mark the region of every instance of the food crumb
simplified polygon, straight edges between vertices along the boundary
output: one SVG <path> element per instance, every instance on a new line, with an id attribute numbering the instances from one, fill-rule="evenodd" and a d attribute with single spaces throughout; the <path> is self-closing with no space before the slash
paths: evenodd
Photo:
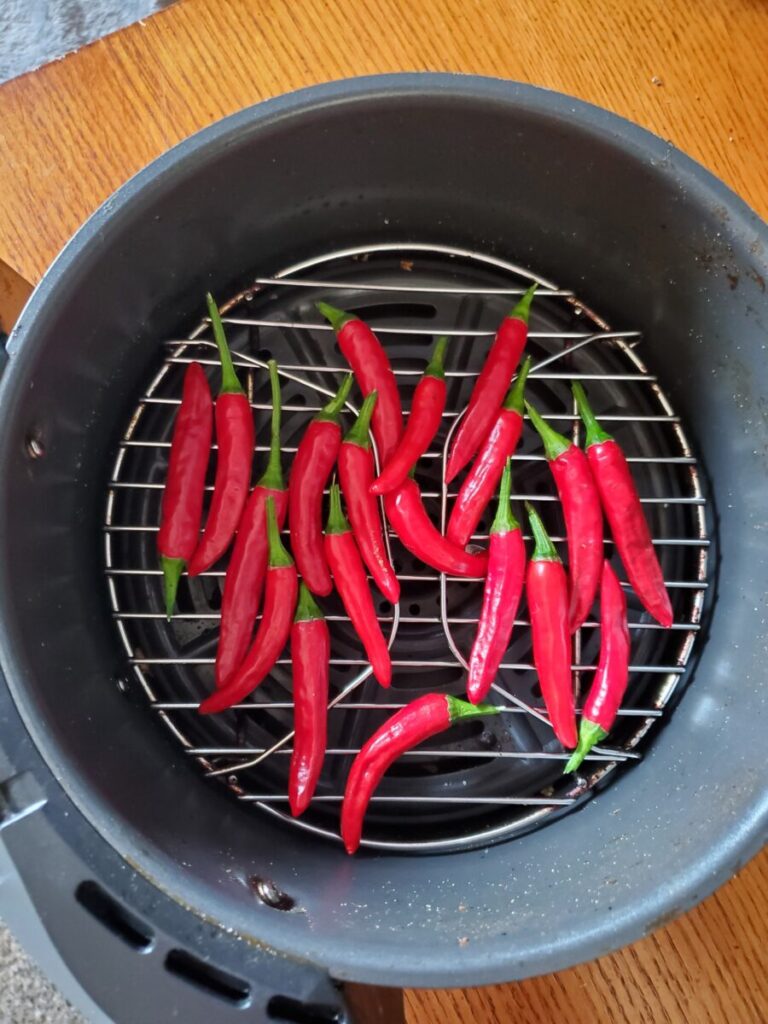
<path id="1" fill-rule="evenodd" d="M 651 79 L 651 83 L 655 86 L 660 87 L 664 85 L 664 81 L 660 76 L 654 75 Z"/>
<path id="2" fill-rule="evenodd" d="M 414 264 L 413 260 L 405 259 L 400 260 L 400 266 L 402 270 L 407 271 L 412 271 Z"/>
<path id="3" fill-rule="evenodd" d="M 469 944 L 469 938 L 465 936 L 466 937 L 459 937 L 458 942 L 459 946 L 463 947 Z"/>

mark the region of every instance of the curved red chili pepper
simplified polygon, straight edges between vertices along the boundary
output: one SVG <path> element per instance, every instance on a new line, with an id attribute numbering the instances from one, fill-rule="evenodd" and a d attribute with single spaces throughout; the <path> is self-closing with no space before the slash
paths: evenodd
<path id="1" fill-rule="evenodd" d="M 529 310 L 537 285 L 533 285 L 524 295 L 499 328 L 482 370 L 475 383 L 469 403 L 452 444 L 446 471 L 446 482 L 450 482 L 470 460 L 488 434 L 497 415 L 526 343 L 528 331 Z"/>
<path id="2" fill-rule="evenodd" d="M 296 818 L 307 809 L 314 793 L 325 756 L 327 732 L 327 709 L 329 682 L 330 636 L 323 613 L 302 580 L 300 587 L 297 609 L 291 632 L 291 657 L 293 669 L 294 737 L 289 777 L 289 802 L 292 815 Z"/>
<path id="3" fill-rule="evenodd" d="M 338 458 L 339 479 L 346 502 L 353 533 L 364 562 L 383 595 L 395 605 L 400 599 L 400 587 L 385 546 L 378 502 L 369 491 L 374 477 L 374 462 L 369 440 L 369 422 L 378 397 L 375 391 L 367 396 L 357 420 L 342 442 Z"/>
<path id="4" fill-rule="evenodd" d="M 395 450 L 386 463 L 380 475 L 372 485 L 371 492 L 376 495 L 386 494 L 403 482 L 418 460 L 428 449 L 440 426 L 446 400 L 446 388 L 444 366 L 445 352 L 449 338 L 442 335 L 436 342 L 432 356 L 415 390 L 404 433 Z"/>
<path id="5" fill-rule="evenodd" d="M 419 485 L 409 476 L 398 488 L 384 496 L 384 504 L 387 517 L 393 529 L 406 548 L 424 563 L 440 571 L 453 576 L 480 578 L 485 576 L 487 568 L 487 553 L 475 554 L 467 552 L 442 536 L 430 519 L 422 501 Z"/>
<path id="6" fill-rule="evenodd" d="M 324 490 L 337 459 L 341 443 L 340 413 L 345 403 L 353 382 L 352 374 L 347 373 L 338 392 L 311 421 L 298 447 L 291 470 L 289 494 L 289 523 L 292 548 L 300 574 L 311 591 L 323 597 L 331 593 L 332 583 L 323 547 L 322 503 Z"/>
<path id="7" fill-rule="evenodd" d="M 487 695 L 509 643 L 524 584 L 526 555 L 521 528 L 510 509 L 511 471 L 508 459 L 502 477 L 497 514 L 490 530 L 488 569 L 478 627 L 470 658 L 467 694 L 472 704 L 477 704 Z"/>
<path id="8" fill-rule="evenodd" d="M 252 636 L 267 569 L 268 551 L 266 523 L 266 499 L 271 496 L 274 502 L 278 526 L 282 530 L 286 518 L 288 499 L 281 466 L 280 439 L 281 407 L 280 386 L 276 362 L 270 359 L 269 366 L 272 397 L 272 412 L 270 452 L 267 468 L 253 489 L 244 509 L 227 570 L 222 597 L 220 630 L 215 669 L 217 687 L 224 686 L 245 658 Z"/>
<path id="9" fill-rule="evenodd" d="M 573 382 L 573 393 L 586 428 L 586 449 L 589 462 L 611 530 L 613 538 L 631 585 L 644 607 L 667 629 L 671 626 L 674 618 L 672 607 L 644 513 L 626 458 L 615 440 L 601 428 L 588 403 L 583 387 L 577 382 Z"/>
<path id="10" fill-rule="evenodd" d="M 506 460 L 514 453 L 521 435 L 523 426 L 523 399 L 526 381 L 531 365 L 531 357 L 527 356 L 517 377 L 504 402 L 493 427 L 463 483 L 455 500 L 446 531 L 446 537 L 455 544 L 463 548 L 469 542 L 497 488 Z"/>
<path id="11" fill-rule="evenodd" d="M 364 396 L 375 390 L 378 395 L 377 406 L 373 416 L 373 431 L 379 457 L 383 465 L 388 460 L 398 444 L 403 429 L 401 404 L 397 384 L 386 352 L 371 328 L 357 317 L 323 302 L 316 304 L 319 311 L 330 323 L 337 335 L 340 350 L 353 370 Z"/>
<path id="12" fill-rule="evenodd" d="M 527 594 L 532 634 L 534 659 L 544 700 L 553 730 L 562 745 L 571 748 L 577 746 L 577 735 L 575 721 L 575 706 L 571 667 L 571 650 L 568 617 L 568 595 L 566 575 L 559 557 L 537 513 L 530 504 L 526 504 L 536 547 L 527 569 Z"/>
<path id="13" fill-rule="evenodd" d="M 578 746 L 564 769 L 566 773 L 576 770 L 594 745 L 606 737 L 612 728 L 628 684 L 630 653 L 630 639 L 627 621 L 626 597 L 614 571 L 607 560 L 603 563 L 601 589 L 601 645 L 598 667 L 583 709 L 580 725 Z"/>
<path id="14" fill-rule="evenodd" d="M 334 482 L 330 492 L 330 507 L 325 536 L 325 551 L 335 585 L 351 623 L 363 645 L 375 677 L 382 686 L 389 687 L 391 682 L 391 662 L 390 653 L 377 619 L 364 566 L 354 538 L 342 510 L 339 486 Z"/>
<path id="15" fill-rule="evenodd" d="M 383 775 L 399 756 L 460 720 L 498 713 L 498 708 L 487 704 L 473 705 L 452 696 L 430 693 L 418 698 L 396 712 L 373 734 L 355 757 L 346 784 L 341 817 L 341 835 L 347 852 L 352 855 L 360 845 L 363 821 L 369 802 Z"/>
<path id="16" fill-rule="evenodd" d="M 582 450 L 552 428 L 527 401 L 528 414 L 542 440 L 544 448 L 563 508 L 567 537 L 570 599 L 569 614 L 570 631 L 574 632 L 584 623 L 593 605 L 599 587 L 603 556 L 603 519 L 600 498 L 587 457 Z"/>
<path id="17" fill-rule="evenodd" d="M 213 495 L 203 535 L 188 565 L 189 576 L 195 576 L 211 567 L 227 549 L 235 533 L 248 495 L 254 447 L 254 426 L 250 403 L 236 375 L 219 313 L 212 296 L 208 293 L 206 300 L 221 363 L 222 383 L 215 405 L 217 461 Z"/>
<path id="18" fill-rule="evenodd" d="M 165 487 L 162 498 L 160 527 L 157 542 L 163 574 L 164 597 L 167 617 L 171 618 L 175 602 L 179 579 L 187 562 L 192 556 L 197 546 L 201 523 L 206 472 L 210 454 L 213 404 L 207 379 L 201 366 L 195 362 L 189 365 L 185 374 L 181 404 L 176 419 L 171 446 Z"/>
<path id="19" fill-rule="evenodd" d="M 265 596 L 261 622 L 247 656 L 228 683 L 204 700 L 198 709 L 201 714 L 218 713 L 238 703 L 262 683 L 276 663 L 288 640 L 297 599 L 298 585 L 297 573 L 293 560 L 281 542 L 273 497 L 268 497 L 265 502 L 269 551 L 269 561 L 265 587 Z"/>

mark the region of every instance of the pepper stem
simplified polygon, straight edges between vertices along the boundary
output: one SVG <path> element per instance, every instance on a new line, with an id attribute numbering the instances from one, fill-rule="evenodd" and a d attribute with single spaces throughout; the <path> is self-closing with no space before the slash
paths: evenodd
<path id="1" fill-rule="evenodd" d="M 580 725 L 579 739 L 578 746 L 571 756 L 564 769 L 564 774 L 573 772 L 579 767 L 586 756 L 591 750 L 593 746 L 605 738 L 609 734 L 596 723 L 582 717 Z"/>
<path id="2" fill-rule="evenodd" d="M 377 398 L 377 391 L 373 390 L 365 399 L 362 407 L 357 419 L 345 437 L 344 442 L 350 444 L 354 444 L 367 450 L 370 446 L 369 434 L 371 417 L 373 413 Z"/>
<path id="3" fill-rule="evenodd" d="M 341 412 L 346 402 L 353 383 L 353 374 L 348 372 L 345 376 L 339 389 L 335 395 L 321 410 L 314 418 L 318 421 L 339 422 Z"/>
<path id="4" fill-rule="evenodd" d="M 281 463 L 280 433 L 281 429 L 281 391 L 276 360 L 271 359 L 268 363 L 270 377 L 272 404 L 270 443 L 270 453 L 266 470 L 258 482 L 257 486 L 279 491 L 284 490 L 285 486 Z"/>
<path id="5" fill-rule="evenodd" d="M 179 581 L 185 565 L 185 560 L 181 558 L 161 556 L 160 561 L 163 574 L 163 585 L 166 614 L 169 621 L 172 617 L 175 604 Z"/>
<path id="6" fill-rule="evenodd" d="M 359 318 L 347 312 L 324 302 L 317 302 L 316 307 L 322 316 L 329 321 L 334 331 L 337 333 L 348 323 Z"/>
<path id="7" fill-rule="evenodd" d="M 305 583 L 301 580 L 299 588 L 298 601 L 296 611 L 294 618 L 294 622 L 300 622 L 316 620 L 323 620 L 324 614 Z"/>
<path id="8" fill-rule="evenodd" d="M 448 708 L 449 719 L 452 725 L 458 720 L 478 717 L 500 713 L 498 707 L 489 703 L 479 703 L 475 705 L 450 695 L 446 695 L 446 700 Z"/>
<path id="9" fill-rule="evenodd" d="M 572 390 L 579 413 L 586 427 L 586 434 L 585 447 L 589 447 L 594 444 L 612 440 L 612 436 L 601 427 L 588 401 L 583 387 L 579 381 L 572 381 Z"/>
<path id="10" fill-rule="evenodd" d="M 445 378 L 444 363 L 445 355 L 449 340 L 448 336 L 443 335 L 438 338 L 434 346 L 430 360 L 424 372 L 424 376 L 429 376 L 441 379 Z"/>
<path id="11" fill-rule="evenodd" d="M 523 321 L 527 325 L 529 321 L 529 313 L 534 294 L 538 286 L 537 282 L 527 290 L 513 309 L 508 315 L 509 318 L 515 318 Z"/>
<path id="12" fill-rule="evenodd" d="M 553 461 L 572 447 L 572 442 L 564 436 L 556 431 L 546 422 L 532 405 L 526 401 L 525 406 L 529 416 L 543 443 L 546 457 L 548 461 Z"/>
<path id="13" fill-rule="evenodd" d="M 293 559 L 282 543 L 276 515 L 274 499 L 270 496 L 266 500 L 266 513 L 269 559 L 268 563 L 269 568 L 286 567 L 294 564 Z"/>
<path id="14" fill-rule="evenodd" d="M 527 356 L 524 361 L 520 370 L 512 386 L 507 395 L 503 404 L 503 408 L 510 411 L 516 411 L 522 416 L 524 408 L 524 394 L 527 378 L 532 365 L 532 361 L 531 356 Z"/>
<path id="15" fill-rule="evenodd" d="M 333 535 L 343 534 L 349 532 L 350 527 L 342 509 L 339 485 L 333 481 L 330 491 L 330 500 L 329 513 L 325 533 Z"/>
<path id="16" fill-rule="evenodd" d="M 535 542 L 535 548 L 531 561 L 545 561 L 560 562 L 561 560 L 555 547 L 548 534 L 538 513 L 530 503 L 525 503 Z"/>
<path id="17" fill-rule="evenodd" d="M 218 308 L 211 294 L 207 293 L 206 300 L 215 340 L 219 353 L 221 366 L 222 380 L 219 395 L 228 394 L 245 394 L 235 371 Z"/>
<path id="18" fill-rule="evenodd" d="M 507 458 L 501 480 L 497 511 L 490 530 L 491 534 L 510 532 L 519 528 L 519 523 L 512 512 L 510 504 L 511 486 L 511 459 Z"/>

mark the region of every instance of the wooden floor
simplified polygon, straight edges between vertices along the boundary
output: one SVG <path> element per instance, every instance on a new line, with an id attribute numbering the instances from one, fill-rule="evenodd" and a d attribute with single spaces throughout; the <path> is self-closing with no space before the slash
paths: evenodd
<path id="1" fill-rule="evenodd" d="M 182 0 L 166 11 L 41 70 L 0 86 L 0 324 L 11 324 L 28 290 L 81 221 L 123 181 L 161 152 L 199 128 L 243 106 L 299 86 L 350 75 L 399 70 L 454 70 L 515 78 L 570 93 L 627 116 L 680 146 L 732 186 L 763 216 L 768 215 L 768 5 L 762 0 L 652 2 L 648 0 L 426 0 L 407 3 L 390 0 Z M 630 948 L 589 965 L 523 983 L 462 991 L 404 993 L 405 1014 L 411 1024 L 472 1022 L 513 1024 L 764 1024 L 768 1019 L 768 854 L 763 854 L 703 906 Z M 387 1006 L 374 993 L 356 992 L 353 997 L 366 1003 L 366 1019 L 396 1024 L 400 995 L 390 992 Z"/>

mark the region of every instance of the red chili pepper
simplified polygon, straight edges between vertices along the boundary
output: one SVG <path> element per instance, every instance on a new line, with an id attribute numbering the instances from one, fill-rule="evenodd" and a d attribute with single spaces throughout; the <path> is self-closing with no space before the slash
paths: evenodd
<path id="1" fill-rule="evenodd" d="M 420 560 L 441 572 L 456 576 L 484 578 L 487 568 L 487 553 L 476 554 L 467 552 L 441 535 L 430 519 L 422 501 L 420 489 L 413 477 L 409 477 L 395 490 L 384 495 L 384 506 L 390 524 L 405 547 Z"/>
<path id="2" fill-rule="evenodd" d="M 477 704 L 487 695 L 509 643 L 524 584 L 526 553 L 520 525 L 512 513 L 510 507 L 511 473 L 510 462 L 508 459 L 502 477 L 497 513 L 490 530 L 488 569 L 478 627 L 470 658 L 467 694 L 472 704 Z"/>
<path id="3" fill-rule="evenodd" d="M 342 438 L 340 416 L 353 382 L 352 374 L 347 374 L 338 392 L 311 421 L 298 447 L 291 472 L 289 494 L 289 523 L 292 547 L 299 572 L 311 591 L 323 597 L 331 593 L 332 583 L 323 547 L 322 526 L 322 507 L 323 493 L 338 456 Z"/>
<path id="4" fill-rule="evenodd" d="M 267 569 L 268 551 L 266 523 L 266 499 L 271 496 L 275 505 L 278 528 L 282 529 L 286 519 L 288 499 L 281 466 L 280 439 L 281 407 L 280 386 L 276 362 L 270 359 L 269 366 L 272 396 L 272 413 L 270 455 L 266 470 L 253 489 L 244 509 L 227 570 L 223 591 L 219 640 L 216 658 L 216 687 L 224 686 L 245 658 L 252 636 Z"/>
<path id="5" fill-rule="evenodd" d="M 571 632 L 575 632 L 586 620 L 594 602 L 600 582 L 603 554 L 603 519 L 600 498 L 587 457 L 581 449 L 551 427 L 530 404 L 525 402 L 528 414 L 542 440 L 544 448 L 563 508 L 567 537 L 570 596 L 569 619 Z"/>
<path id="6" fill-rule="evenodd" d="M 235 533 L 248 495 L 254 447 L 254 427 L 250 403 L 236 375 L 219 313 L 212 297 L 209 293 L 206 297 L 215 340 L 219 351 L 222 373 L 222 383 L 215 405 L 216 436 L 218 451 L 213 495 L 203 535 L 188 565 L 189 576 L 195 576 L 211 567 L 227 549 Z"/>
<path id="7" fill-rule="evenodd" d="M 373 432 L 381 462 L 385 464 L 397 447 L 403 428 L 401 402 L 394 374 L 384 348 L 370 327 L 358 318 L 326 303 L 320 302 L 316 304 L 319 311 L 329 322 L 336 333 L 340 349 L 353 370 L 364 396 L 375 390 L 378 394 L 377 406 L 373 416 Z"/>
<path id="8" fill-rule="evenodd" d="M 453 506 L 446 533 L 447 538 L 463 549 L 470 540 L 485 510 L 494 495 L 503 471 L 506 460 L 514 453 L 521 435 L 523 426 L 523 399 L 526 381 L 531 365 L 530 355 L 525 360 L 517 377 L 504 402 L 493 427 L 470 470 L 462 484 Z"/>
<path id="9" fill-rule="evenodd" d="M 297 609 L 291 632 L 291 656 L 293 668 L 294 738 L 289 777 L 289 802 L 292 815 L 296 818 L 307 809 L 314 793 L 325 756 L 327 732 L 327 709 L 329 682 L 330 635 L 323 613 L 302 580 L 300 587 Z"/>
<path id="10" fill-rule="evenodd" d="M 568 596 L 566 575 L 558 554 L 537 513 L 530 504 L 526 504 L 536 547 L 527 569 L 527 592 L 532 634 L 534 659 L 544 700 L 554 732 L 563 746 L 572 748 L 577 745 L 574 696 L 571 668 L 571 650 L 568 617 Z"/>
<path id="11" fill-rule="evenodd" d="M 201 366 L 193 361 L 189 366 L 185 374 L 181 404 L 176 418 L 161 509 L 161 519 L 157 545 L 163 574 L 164 597 L 167 617 L 171 618 L 175 602 L 179 579 L 187 562 L 192 556 L 197 545 L 201 525 L 205 480 L 211 445 L 213 404 L 207 379 Z"/>
<path id="12" fill-rule="evenodd" d="M 346 784 L 341 819 L 341 835 L 347 852 L 353 855 L 360 843 L 364 817 L 371 798 L 385 772 L 399 756 L 458 721 L 499 712 L 497 707 L 487 704 L 473 705 L 450 695 L 429 693 L 418 698 L 396 712 L 367 741 L 354 760 Z"/>
<path id="13" fill-rule="evenodd" d="M 357 420 L 342 442 L 338 460 L 339 479 L 346 502 L 354 536 L 362 557 L 376 584 L 387 599 L 395 605 L 399 600 L 400 587 L 385 546 L 378 502 L 370 491 L 374 475 L 374 462 L 369 440 L 369 424 L 377 399 L 375 390 L 367 396 Z"/>
<path id="14" fill-rule="evenodd" d="M 575 772 L 594 745 L 606 737 L 613 725 L 627 687 L 630 655 L 630 639 L 627 620 L 625 595 L 614 571 L 607 560 L 603 563 L 601 589 L 601 645 L 598 667 L 583 710 L 580 726 L 578 747 L 566 765 L 564 772 Z"/>
<path id="15" fill-rule="evenodd" d="M 273 497 L 268 497 L 265 502 L 269 553 L 269 559 L 261 623 L 246 657 L 229 682 L 202 702 L 199 708 L 200 714 L 210 714 L 222 711 L 238 703 L 262 683 L 276 663 L 288 640 L 297 599 L 298 585 L 297 571 L 292 558 L 281 542 Z"/>
<path id="16" fill-rule="evenodd" d="M 394 489 L 403 482 L 418 460 L 428 449 L 440 426 L 446 400 L 446 388 L 444 366 L 445 352 L 449 338 L 442 335 L 437 341 L 431 358 L 421 379 L 415 390 L 404 433 L 395 450 L 384 466 L 383 470 L 370 489 L 374 495 L 384 494 Z"/>
<path id="17" fill-rule="evenodd" d="M 537 285 L 533 285 L 524 295 L 499 328 L 482 370 L 475 383 L 469 403 L 452 444 L 446 472 L 446 482 L 450 482 L 470 460 L 488 434 L 498 413 L 527 341 L 529 310 Z"/>
<path id="18" fill-rule="evenodd" d="M 391 682 L 391 664 L 390 653 L 378 622 L 364 566 L 356 543 L 342 509 L 339 486 L 334 482 L 330 492 L 330 508 L 325 537 L 325 552 L 333 577 L 334 582 L 348 616 L 362 643 L 376 678 L 382 686 L 389 687 Z"/>
<path id="19" fill-rule="evenodd" d="M 601 428 L 588 403 L 583 387 L 577 382 L 573 382 L 573 393 L 586 428 L 586 449 L 589 462 L 612 533 L 617 548 L 631 585 L 644 607 L 666 628 L 671 626 L 674 618 L 671 604 L 642 507 L 626 458 L 615 440 Z"/>

